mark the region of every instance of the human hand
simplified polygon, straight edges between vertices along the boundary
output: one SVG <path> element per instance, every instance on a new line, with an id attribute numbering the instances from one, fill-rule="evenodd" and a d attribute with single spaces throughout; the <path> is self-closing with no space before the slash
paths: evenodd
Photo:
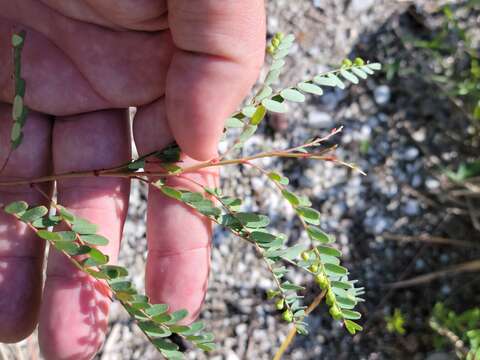
<path id="1" fill-rule="evenodd" d="M 186 163 L 215 157 L 217 140 L 223 128 L 223 121 L 238 105 L 254 82 L 263 61 L 265 30 L 262 0 L 225 1 L 205 0 L 144 0 L 138 1 L 88 0 L 81 2 L 58 0 L 0 0 L 0 119 L 0 164 L 7 157 L 11 122 L 11 102 L 13 98 L 11 32 L 25 29 L 27 33 L 22 56 L 22 74 L 27 84 L 25 103 L 32 110 L 25 126 L 23 143 L 12 155 L 0 178 L 30 178 L 51 174 L 111 167 L 130 160 L 130 131 L 125 108 L 139 106 L 133 127 L 135 143 L 141 154 L 157 150 L 175 140 L 184 152 Z M 44 245 L 20 223 L 4 214 L 0 214 L 0 342 L 15 342 L 27 336 L 39 320 L 40 345 L 47 359 L 87 359 L 92 357 L 102 343 L 107 325 L 108 300 L 87 276 L 75 270 L 62 255 L 51 249 L 48 260 L 46 284 L 42 294 L 42 264 Z M 206 290 L 209 262 L 210 224 L 187 208 L 151 190 L 148 199 L 147 236 L 149 252 L 147 260 L 146 281 L 147 292 L 153 301 L 171 304 L 171 309 L 187 308 L 194 318 L 198 312 Z M 129 183 L 123 179 L 84 178 L 57 181 L 58 202 L 100 226 L 100 232 L 111 240 L 106 251 L 115 262 L 128 205 Z M 22 199 L 37 204 L 46 202 L 34 188 L 18 186 L 14 188 L 0 188 L 0 204 Z M 206 172 L 189 175 L 211 187 L 216 180 L 216 173 Z M 52 192 L 52 184 L 42 184 L 44 191 Z M 182 186 L 193 186 L 185 181 Z"/>

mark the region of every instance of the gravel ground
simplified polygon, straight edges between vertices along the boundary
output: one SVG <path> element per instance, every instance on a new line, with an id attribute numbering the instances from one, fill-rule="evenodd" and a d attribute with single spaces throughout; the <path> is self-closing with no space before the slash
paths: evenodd
<path id="1" fill-rule="evenodd" d="M 434 358 L 425 318 L 434 301 L 445 300 L 465 308 L 479 303 L 479 285 L 474 274 L 448 278 L 419 287 L 392 290 L 387 284 L 447 267 L 479 256 L 474 251 L 391 241 L 390 234 L 411 235 L 427 234 L 469 241 L 480 241 L 461 206 L 446 207 L 443 195 L 447 184 L 437 165 L 457 162 L 465 150 L 460 139 L 469 125 L 446 102 L 432 95 L 436 90 L 410 75 L 387 81 L 384 75 L 344 91 L 330 91 L 318 99 L 311 99 L 305 107 L 292 107 L 287 117 L 270 117 L 258 133 L 246 142 L 245 151 L 251 153 L 267 148 L 281 148 L 300 143 L 313 135 L 326 134 L 331 128 L 343 125 L 346 130 L 333 140 L 341 146 L 337 155 L 359 165 L 368 176 L 329 163 L 265 160 L 262 165 L 274 169 L 282 169 L 298 192 L 309 196 L 323 215 L 322 227 L 336 236 L 347 267 L 367 290 L 366 301 L 360 308 L 364 316 L 365 331 L 352 338 L 320 308 L 308 318 L 311 334 L 296 339 L 285 359 L 415 359 Z M 349 56 L 361 55 L 367 59 L 385 61 L 397 56 L 408 66 L 412 60 L 398 38 L 405 33 L 418 31 L 408 11 L 411 1 L 336 0 L 291 1 L 278 0 L 268 2 L 268 30 L 270 36 L 277 31 L 294 33 L 298 40 L 281 84 L 290 84 L 319 72 Z M 217 229 L 213 244 L 211 280 L 202 317 L 216 335 L 220 349 L 207 359 L 270 359 L 288 332 L 264 294 L 272 285 L 270 277 L 253 251 L 240 241 Z M 225 192 L 243 198 L 248 209 L 268 213 L 275 228 L 290 235 L 290 240 L 301 242 L 305 240 L 292 213 L 268 183 L 249 170 L 231 167 L 223 170 Z M 146 188 L 134 183 L 119 263 L 128 267 L 138 288 L 143 289 L 143 273 L 146 250 L 145 230 Z M 155 359 L 159 357 L 118 305 L 113 304 L 107 343 L 97 358 L 104 360 L 129 359 Z M 403 337 L 385 332 L 384 316 L 393 312 L 393 308 L 400 308 L 407 318 L 407 333 Z M 31 354 L 36 345 L 31 337 L 16 349 Z M 421 11 L 431 11 L 436 1 L 414 1 Z M 190 359 L 206 359 L 206 355 L 193 351 L 188 354 Z M 309 281 L 299 273 L 293 275 L 293 281 L 304 283 Z M 306 294 L 308 301 L 314 294 Z"/>

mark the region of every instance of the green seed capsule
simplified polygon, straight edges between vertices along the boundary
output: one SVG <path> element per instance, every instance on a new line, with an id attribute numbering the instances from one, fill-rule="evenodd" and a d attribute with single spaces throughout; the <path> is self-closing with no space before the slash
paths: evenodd
<path id="1" fill-rule="evenodd" d="M 334 305 L 330 307 L 329 312 L 334 319 L 336 320 L 340 320 L 343 316 L 342 312 L 338 306 L 336 305 Z"/>
<path id="2" fill-rule="evenodd" d="M 344 59 L 342 62 L 342 67 L 349 67 L 353 65 L 352 61 L 349 59 Z"/>
<path id="3" fill-rule="evenodd" d="M 327 277 L 323 274 L 317 274 L 315 277 L 315 281 L 319 286 L 321 289 L 325 289 L 327 288 L 329 283 Z"/>
<path id="4" fill-rule="evenodd" d="M 329 290 L 326 295 L 326 299 L 327 303 L 333 304 L 335 302 L 336 298 L 334 293 L 332 292 L 334 291 Z"/>
<path id="5" fill-rule="evenodd" d="M 280 44 L 280 40 L 277 38 L 273 38 L 272 40 L 272 44 L 275 48 L 279 46 Z"/>
<path id="6" fill-rule="evenodd" d="M 309 260 L 310 256 L 309 257 L 309 252 L 307 251 L 305 251 L 301 253 L 301 258 L 306 261 Z"/>
<path id="7" fill-rule="evenodd" d="M 311 266 L 310 264 L 309 270 L 313 273 L 317 273 L 319 269 L 319 268 L 318 264 L 312 264 Z"/>
<path id="8" fill-rule="evenodd" d="M 287 322 L 292 322 L 293 318 L 293 313 L 289 310 L 285 310 L 282 314 L 282 318 Z"/>
<path id="9" fill-rule="evenodd" d="M 278 32 L 275 34 L 275 38 L 279 39 L 281 41 L 284 37 L 285 36 L 284 33 L 280 32 Z"/>
<path id="10" fill-rule="evenodd" d="M 280 299 L 276 301 L 275 306 L 277 310 L 282 310 L 284 306 L 284 300 L 282 299 Z"/>
<path id="11" fill-rule="evenodd" d="M 267 299 L 271 300 L 272 299 L 278 295 L 278 292 L 270 289 L 270 290 L 267 291 Z"/>
<path id="12" fill-rule="evenodd" d="M 270 44 L 267 48 L 267 52 L 270 54 L 274 54 L 275 50 L 275 47 L 271 45 Z"/>
<path id="13" fill-rule="evenodd" d="M 355 57 L 354 64 L 354 65 L 359 66 L 363 66 L 365 63 L 363 59 L 359 57 L 357 57 L 356 59 Z"/>

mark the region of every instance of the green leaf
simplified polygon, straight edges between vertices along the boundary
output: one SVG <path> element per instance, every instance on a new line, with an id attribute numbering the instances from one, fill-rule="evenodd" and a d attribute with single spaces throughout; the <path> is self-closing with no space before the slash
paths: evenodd
<path id="1" fill-rule="evenodd" d="M 285 189 L 281 191 L 283 192 L 282 193 L 283 197 L 291 204 L 295 207 L 299 205 L 300 204 L 300 200 L 298 196 L 291 192 Z"/>
<path id="2" fill-rule="evenodd" d="M 198 348 L 199 348 L 204 351 L 208 352 L 216 350 L 216 344 L 214 343 L 199 343 L 201 344 L 197 344 Z"/>
<path id="3" fill-rule="evenodd" d="M 15 121 L 18 121 L 22 116 L 24 110 L 24 106 L 23 99 L 20 95 L 16 95 L 14 98 L 12 106 L 12 116 Z"/>
<path id="4" fill-rule="evenodd" d="M 271 70 L 278 70 L 282 68 L 285 64 L 286 63 L 285 60 L 281 59 L 279 59 L 274 61 L 270 67 Z"/>
<path id="5" fill-rule="evenodd" d="M 48 209 L 44 206 L 39 206 L 30 209 L 24 212 L 20 217 L 21 220 L 29 223 L 34 221 L 44 216 L 48 213 Z"/>
<path id="6" fill-rule="evenodd" d="M 318 225 L 320 221 L 320 213 L 316 210 L 312 208 L 308 207 L 301 206 L 296 208 L 297 212 L 302 218 L 305 222 L 315 225 Z"/>
<path id="7" fill-rule="evenodd" d="M 353 335 L 358 331 L 362 331 L 363 329 L 360 325 L 350 320 L 345 320 L 344 322 L 345 326 L 349 333 Z"/>
<path id="8" fill-rule="evenodd" d="M 161 160 L 162 162 L 169 163 L 175 163 L 180 161 L 181 152 L 179 146 L 175 143 L 171 144 L 155 154 L 154 156 Z"/>
<path id="9" fill-rule="evenodd" d="M 251 118 L 254 114 L 256 111 L 256 107 L 254 106 L 247 106 L 242 109 L 242 114 L 248 118 Z"/>
<path id="10" fill-rule="evenodd" d="M 109 242 L 109 240 L 105 237 L 101 235 L 95 234 L 91 234 L 93 235 L 81 235 L 81 240 L 91 245 L 100 246 L 106 246 Z"/>
<path id="11" fill-rule="evenodd" d="M 346 319 L 357 320 L 361 318 L 361 313 L 359 313 L 359 312 L 346 309 L 345 309 L 341 311 L 343 312 L 343 317 Z"/>
<path id="12" fill-rule="evenodd" d="M 313 80 L 315 83 L 321 86 L 337 87 L 336 82 L 336 81 L 328 77 L 324 76 L 316 76 Z"/>
<path id="13" fill-rule="evenodd" d="M 61 241 L 69 241 L 71 242 L 77 239 L 77 235 L 75 232 L 71 231 L 60 231 L 56 232 L 56 233 L 59 237 L 60 235 Z"/>
<path id="14" fill-rule="evenodd" d="M 304 82 L 300 82 L 302 83 L 297 84 L 298 89 L 307 93 L 308 93 L 321 96 L 322 94 L 323 96 L 323 89 L 319 86 L 316 85 L 312 83 Z"/>
<path id="15" fill-rule="evenodd" d="M 287 112 L 287 108 L 284 103 L 281 103 L 281 102 L 269 99 L 264 99 L 262 102 L 262 104 L 268 111 L 276 113 L 283 113 Z"/>
<path id="16" fill-rule="evenodd" d="M 269 223 L 270 221 L 268 217 L 263 215 L 252 213 L 237 213 L 235 216 L 241 223 L 244 226 L 248 228 L 262 228 L 266 227 Z"/>
<path id="17" fill-rule="evenodd" d="M 337 265 L 328 263 L 324 265 L 327 273 L 329 275 L 346 275 L 348 274 L 348 270 L 346 268 L 339 265 Z"/>
<path id="18" fill-rule="evenodd" d="M 177 200 L 181 200 L 182 198 L 182 193 L 179 191 L 171 187 L 166 186 L 162 186 L 161 189 L 162 193 L 169 197 Z"/>
<path id="19" fill-rule="evenodd" d="M 183 332 L 183 335 L 187 336 L 188 335 L 194 335 L 198 333 L 205 328 L 205 323 L 202 321 L 198 321 L 193 323 L 188 327 L 191 328 L 187 331 Z"/>
<path id="20" fill-rule="evenodd" d="M 367 79 L 368 75 L 367 73 L 359 68 L 355 67 L 354 66 L 351 70 L 355 75 L 362 79 Z"/>
<path id="21" fill-rule="evenodd" d="M 114 278 L 124 277 L 128 276 L 128 271 L 124 267 L 113 265 L 105 265 L 101 267 L 101 271 L 107 275 L 110 279 L 116 279 Z"/>
<path id="22" fill-rule="evenodd" d="M 186 336 L 186 339 L 190 341 L 192 341 L 198 344 L 198 343 L 202 343 L 211 342 L 214 340 L 214 335 L 211 333 L 207 333 L 203 334 L 190 336 Z"/>
<path id="23" fill-rule="evenodd" d="M 250 238 L 259 243 L 269 243 L 275 240 L 276 240 L 277 237 L 274 235 L 269 233 L 258 231 L 254 231 L 250 234 Z"/>
<path id="24" fill-rule="evenodd" d="M 284 254 L 281 257 L 289 260 L 293 260 L 298 258 L 302 252 L 303 252 L 308 249 L 308 246 L 307 245 L 299 244 L 285 250 Z"/>
<path id="25" fill-rule="evenodd" d="M 255 99 L 258 103 L 267 98 L 271 95 L 273 91 L 271 87 L 267 85 L 266 85 L 262 87 L 262 88 L 257 94 L 255 98 Z"/>
<path id="26" fill-rule="evenodd" d="M 162 350 L 173 351 L 178 350 L 178 345 L 175 344 L 168 340 L 161 338 L 156 339 L 152 340 L 152 342 L 158 349 Z"/>
<path id="27" fill-rule="evenodd" d="M 215 217 L 221 215 L 221 210 L 215 206 L 213 202 L 211 200 L 207 199 L 203 199 L 202 201 L 192 203 L 191 206 L 193 206 L 197 211 L 206 216 L 213 216 Z"/>
<path id="28" fill-rule="evenodd" d="M 171 318 L 168 322 L 167 320 L 167 324 L 175 324 L 184 319 L 188 316 L 188 311 L 185 309 L 181 309 L 170 314 Z"/>
<path id="29" fill-rule="evenodd" d="M 347 290 L 353 288 L 353 285 L 350 283 L 342 281 L 331 281 L 331 285 L 332 287 Z"/>
<path id="30" fill-rule="evenodd" d="M 239 146 L 243 146 L 243 143 L 247 140 L 255 133 L 258 128 L 256 125 L 252 125 L 250 124 L 248 125 L 247 125 L 241 134 L 238 139 L 240 143 Z"/>
<path id="31" fill-rule="evenodd" d="M 283 49 L 280 50 L 273 55 L 273 59 L 277 60 L 285 58 L 290 52 L 290 46 L 287 47 L 286 44 Z"/>
<path id="32" fill-rule="evenodd" d="M 13 123 L 13 124 L 11 132 L 11 138 L 10 138 L 12 143 L 17 142 L 19 142 L 22 136 L 22 128 L 21 124 L 17 121 Z"/>
<path id="33" fill-rule="evenodd" d="M 288 281 L 285 282 L 281 284 L 281 286 L 282 289 L 288 291 L 290 290 L 295 291 L 300 291 L 305 289 L 304 287 L 297 285 L 294 284 Z"/>
<path id="34" fill-rule="evenodd" d="M 312 240 L 315 240 L 325 244 L 331 243 L 332 242 L 330 236 L 319 228 L 314 226 L 309 226 L 307 229 L 308 234 Z"/>
<path id="35" fill-rule="evenodd" d="M 230 209 L 235 212 L 239 211 L 242 205 L 242 200 L 238 198 L 228 197 L 222 197 L 221 200 L 222 203 Z"/>
<path id="36" fill-rule="evenodd" d="M 341 69 L 340 72 L 341 75 L 347 80 L 353 83 L 353 84 L 357 84 L 359 83 L 359 79 L 356 76 L 344 69 Z"/>
<path id="37" fill-rule="evenodd" d="M 326 246 L 317 246 L 317 250 L 318 250 L 320 254 L 324 254 L 336 257 L 340 257 L 342 255 L 340 251 L 334 248 Z"/>
<path id="38" fill-rule="evenodd" d="M 45 230 L 39 230 L 38 232 L 37 230 L 37 235 L 41 238 L 48 241 L 58 241 L 62 240 L 61 236 L 54 232 L 52 232 Z"/>
<path id="39" fill-rule="evenodd" d="M 86 266 L 98 266 L 103 265 L 108 263 L 109 259 L 109 257 L 97 249 L 93 248 L 91 248 L 88 254 L 89 257 L 83 261 L 83 265 Z"/>
<path id="40" fill-rule="evenodd" d="M 150 321 L 143 321 L 138 323 L 138 326 L 149 336 L 157 338 L 167 337 L 173 334 L 172 333 L 168 328 L 167 328 L 163 326 L 160 326 L 154 322 Z"/>
<path id="41" fill-rule="evenodd" d="M 49 216 L 47 217 L 43 217 L 38 219 L 33 222 L 32 223 L 33 226 L 39 229 L 42 228 L 47 228 L 49 227 L 58 225 L 61 221 L 62 220 L 60 217 L 56 216 Z"/>
<path id="42" fill-rule="evenodd" d="M 85 219 L 80 218 L 76 218 L 73 222 L 72 226 L 72 230 L 77 233 L 83 235 L 94 234 L 97 232 L 98 226 L 92 223 Z"/>
<path id="43" fill-rule="evenodd" d="M 278 80 L 281 73 L 281 69 L 273 69 L 269 71 L 264 82 L 265 82 L 266 85 L 269 85 L 274 83 Z"/>
<path id="44" fill-rule="evenodd" d="M 184 334 L 190 330 L 190 329 L 188 326 L 184 325 L 172 325 L 171 324 L 170 329 L 173 333 L 180 334 Z"/>
<path id="45" fill-rule="evenodd" d="M 181 199 L 183 202 L 190 203 L 200 202 L 200 201 L 204 200 L 204 196 L 200 193 L 192 192 L 182 192 Z"/>
<path id="46" fill-rule="evenodd" d="M 238 119 L 234 117 L 231 117 L 226 120 L 225 125 L 226 128 L 243 128 L 245 125 L 245 123 L 239 119 Z"/>
<path id="47" fill-rule="evenodd" d="M 63 219 L 67 221 L 72 222 L 75 220 L 75 216 L 69 211 L 65 208 L 61 206 L 58 206 L 59 212 L 59 214 Z"/>
<path id="48" fill-rule="evenodd" d="M 280 95 L 286 100 L 294 102 L 298 102 L 300 103 L 304 102 L 306 98 L 305 97 L 302 93 L 297 90 L 293 89 L 285 89 L 280 92 Z"/>
<path id="49" fill-rule="evenodd" d="M 267 112 L 266 108 L 262 105 L 260 105 L 256 110 L 251 119 L 250 124 L 255 125 L 257 125 L 264 119 Z"/>
<path id="50" fill-rule="evenodd" d="M 289 179 L 275 172 L 270 172 L 268 175 L 269 178 L 274 181 L 282 185 L 286 185 L 285 186 L 289 184 Z"/>
<path id="51" fill-rule="evenodd" d="M 181 360 L 185 359 L 184 355 L 182 352 L 176 351 L 172 351 L 162 350 L 161 352 L 164 357 L 169 360 Z"/>
<path id="52" fill-rule="evenodd" d="M 23 214 L 28 208 L 28 204 L 24 201 L 15 201 L 17 202 L 12 202 L 5 206 L 4 211 L 9 214 L 13 215 L 17 215 L 19 216 Z"/>
<path id="53" fill-rule="evenodd" d="M 74 242 L 69 241 L 65 241 L 61 240 L 63 241 L 55 241 L 54 244 L 55 248 L 60 251 L 64 251 L 68 254 L 72 256 L 74 256 L 78 255 L 79 248 L 80 248 L 78 244 Z"/>
<path id="54" fill-rule="evenodd" d="M 154 317 L 163 314 L 167 312 L 169 307 L 167 304 L 155 304 L 153 305 L 152 305 L 147 309 L 145 311 L 146 314 L 152 317 Z"/>
<path id="55" fill-rule="evenodd" d="M 372 63 L 365 65 L 372 70 L 377 71 L 381 70 L 382 66 L 380 63 Z"/>
<path id="56" fill-rule="evenodd" d="M 152 317 L 152 319 L 156 322 L 160 323 L 164 323 L 169 321 L 173 318 L 172 317 L 170 314 L 166 313 L 158 315 Z"/>
<path id="57" fill-rule="evenodd" d="M 133 290 L 131 282 L 126 280 L 112 280 L 114 281 L 109 281 L 110 288 L 115 292 L 128 292 Z"/>
<path id="58" fill-rule="evenodd" d="M 344 84 L 337 75 L 333 74 L 334 73 L 330 73 L 327 75 L 335 84 L 335 86 L 343 90 L 344 88 L 345 90 L 345 86 Z"/>

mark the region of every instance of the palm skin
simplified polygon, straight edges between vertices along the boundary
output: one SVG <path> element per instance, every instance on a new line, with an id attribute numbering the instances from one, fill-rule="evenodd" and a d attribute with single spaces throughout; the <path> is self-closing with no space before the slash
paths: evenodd
<path id="1" fill-rule="evenodd" d="M 130 157 L 130 132 L 126 110 L 129 105 L 139 107 L 133 126 L 134 139 L 140 154 L 158 150 L 175 139 L 183 151 L 185 164 L 215 157 L 217 140 L 223 128 L 223 120 L 236 108 L 255 80 L 263 60 L 265 30 L 263 1 L 259 0 L 89 0 L 81 1 L 49 0 L 0 0 L 0 103 L 0 162 L 7 157 L 11 119 L 11 100 L 13 96 L 11 34 L 24 28 L 27 32 L 22 58 L 22 74 L 27 84 L 25 103 L 31 110 L 24 132 L 24 142 L 12 155 L 0 179 L 27 178 L 56 173 L 111 167 L 126 162 Z M 41 273 L 44 245 L 22 225 L 0 213 L 0 342 L 15 342 L 29 335 L 38 321 L 40 344 L 46 359 L 91 359 L 102 344 L 107 325 L 109 299 L 89 278 L 74 269 L 62 255 L 50 249 L 44 290 Z M 148 253 L 146 276 L 147 292 L 154 302 L 168 302 L 172 309 L 187 308 L 191 314 L 190 321 L 197 315 L 206 291 L 209 263 L 210 224 L 187 208 L 151 190 L 148 201 L 147 228 Z M 128 206 L 129 185 L 128 180 L 86 178 L 57 181 L 58 201 L 101 227 L 100 232 L 111 240 L 105 252 L 115 261 Z M 18 186 L 14 188 L 0 188 L 0 204 L 22 199 L 36 204 L 46 202 L 34 188 Z M 217 173 L 205 171 L 189 175 L 210 187 L 217 182 Z M 190 182 L 176 178 L 177 185 L 192 187 Z M 53 184 L 43 184 L 43 189 L 51 193 Z"/>

